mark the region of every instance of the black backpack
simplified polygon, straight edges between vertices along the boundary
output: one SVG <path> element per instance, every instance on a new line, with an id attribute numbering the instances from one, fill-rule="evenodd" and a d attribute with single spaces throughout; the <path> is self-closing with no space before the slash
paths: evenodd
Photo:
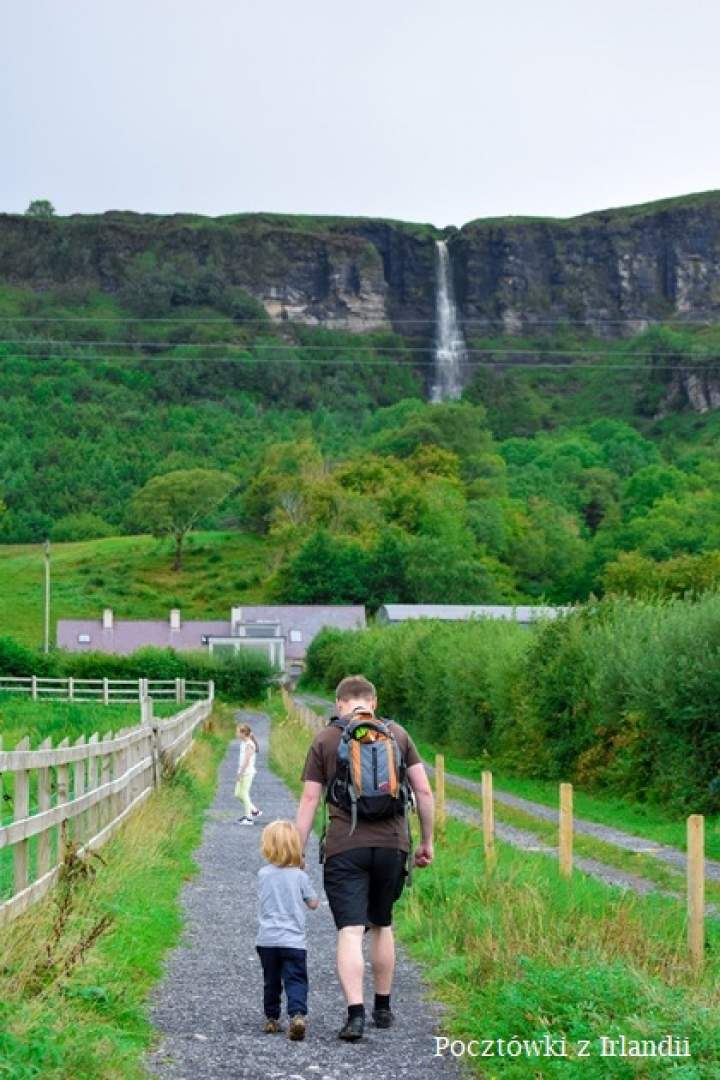
<path id="1" fill-rule="evenodd" d="M 348 812 L 351 819 L 350 835 L 355 831 L 358 819 L 373 821 L 386 819 L 405 814 L 412 798 L 405 759 L 388 722 L 365 711 L 356 710 L 350 718 L 333 717 L 328 725 L 340 728 L 342 733 L 336 754 L 336 773 L 327 790 L 326 801 Z"/>

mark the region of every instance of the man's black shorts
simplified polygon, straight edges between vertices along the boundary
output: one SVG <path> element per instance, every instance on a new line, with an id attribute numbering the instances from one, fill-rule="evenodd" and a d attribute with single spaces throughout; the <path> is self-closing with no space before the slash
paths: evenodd
<path id="1" fill-rule="evenodd" d="M 324 887 L 337 929 L 349 926 L 365 925 L 388 926 L 392 924 L 392 906 L 402 893 L 406 874 L 406 853 L 393 848 L 373 847 L 362 847 L 339 853 L 327 858 L 324 867 Z"/>

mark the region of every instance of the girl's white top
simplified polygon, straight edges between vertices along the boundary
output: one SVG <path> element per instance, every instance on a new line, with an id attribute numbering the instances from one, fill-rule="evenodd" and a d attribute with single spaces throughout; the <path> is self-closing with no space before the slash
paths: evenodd
<path id="1" fill-rule="evenodd" d="M 238 764 L 238 773 L 242 773 L 254 775 L 256 770 L 255 763 L 256 752 L 254 744 L 251 739 L 246 739 L 241 742 Z"/>

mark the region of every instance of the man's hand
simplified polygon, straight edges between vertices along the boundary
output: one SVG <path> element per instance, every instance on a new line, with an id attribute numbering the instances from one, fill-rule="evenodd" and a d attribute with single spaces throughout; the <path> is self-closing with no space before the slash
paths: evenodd
<path id="1" fill-rule="evenodd" d="M 311 830 L 316 810 L 322 794 L 322 784 L 311 781 L 305 781 L 300 799 L 295 823 L 300 834 L 301 846 L 303 852 L 307 843 L 308 836 Z"/>
<path id="2" fill-rule="evenodd" d="M 429 866 L 432 862 L 434 857 L 433 844 L 426 842 L 421 842 L 415 850 L 413 863 L 415 867 L 422 868 Z"/>

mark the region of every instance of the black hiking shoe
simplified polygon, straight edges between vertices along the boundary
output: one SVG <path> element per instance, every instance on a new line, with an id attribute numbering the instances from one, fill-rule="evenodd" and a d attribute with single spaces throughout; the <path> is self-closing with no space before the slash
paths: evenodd
<path id="1" fill-rule="evenodd" d="M 338 1038 L 348 1041 L 358 1041 L 363 1037 L 364 1031 L 364 1016 L 354 1016 L 348 1019 L 338 1033 Z"/>
<path id="2" fill-rule="evenodd" d="M 394 1021 L 394 1015 L 389 1008 L 378 1008 L 372 1010 L 372 1018 L 376 1027 L 386 1029 L 391 1027 Z"/>

